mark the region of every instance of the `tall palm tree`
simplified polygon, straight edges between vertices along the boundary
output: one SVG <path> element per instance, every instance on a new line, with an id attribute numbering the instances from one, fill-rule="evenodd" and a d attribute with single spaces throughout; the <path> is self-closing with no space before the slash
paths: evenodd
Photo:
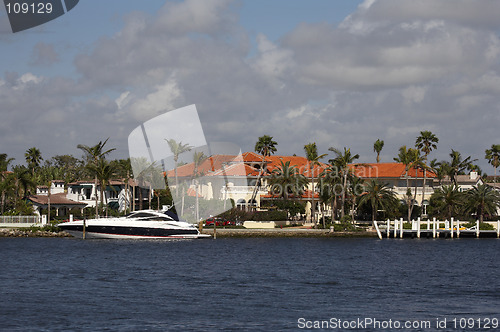
<path id="1" fill-rule="evenodd" d="M 280 160 L 280 165 L 274 169 L 268 177 L 267 176 L 271 194 L 281 196 L 285 200 L 287 200 L 291 194 L 298 196 L 303 193 L 304 187 L 307 185 L 308 181 L 306 177 L 300 173 L 298 169 L 294 166 L 290 165 L 290 161 L 283 162 L 283 160 Z"/>
<path id="2" fill-rule="evenodd" d="M 258 187 L 266 165 L 266 157 L 268 157 L 272 154 L 274 154 L 277 150 L 276 146 L 279 144 L 275 141 L 274 141 L 272 136 L 265 135 L 258 138 L 254 148 L 254 151 L 262 155 L 263 156 L 262 165 L 259 170 L 258 176 L 254 186 L 250 202 L 254 202 L 256 198 L 257 192 Z"/>
<path id="3" fill-rule="evenodd" d="M 103 159 L 107 155 L 116 149 L 114 148 L 106 150 L 104 148 L 109 138 L 104 141 L 99 141 L 99 143 L 91 147 L 86 145 L 80 144 L 77 145 L 77 148 L 82 150 L 86 155 L 87 160 L 87 164 L 92 164 L 97 166 L 99 159 Z M 95 200 L 95 209 L 96 219 L 98 216 L 98 205 L 97 184 L 98 180 L 97 178 L 97 174 L 94 174 Z"/>
<path id="4" fill-rule="evenodd" d="M 110 181 L 114 174 L 116 167 L 114 166 L 115 164 L 107 162 L 105 159 L 99 159 L 96 164 L 89 164 L 88 167 L 91 172 L 96 176 L 99 184 L 100 190 L 101 203 L 102 209 L 107 203 L 107 199 L 105 193 L 105 191 Z M 106 216 L 108 210 L 106 208 Z"/>
<path id="5" fill-rule="evenodd" d="M 437 161 L 437 159 L 434 159 L 430 162 L 429 166 L 432 171 L 436 176 L 439 182 L 439 185 L 441 185 L 442 181 L 444 178 L 446 174 L 445 166 L 443 165 L 444 161 L 440 162 Z"/>
<path id="6" fill-rule="evenodd" d="M 476 159 L 471 160 L 471 155 L 462 160 L 461 153 L 452 149 L 450 155 L 451 159 L 451 163 L 444 163 L 447 174 L 456 187 L 457 185 L 457 181 L 456 179 L 457 175 L 462 174 L 465 170 L 470 169 L 473 162 L 478 160 Z"/>
<path id="7" fill-rule="evenodd" d="M 351 217 L 351 221 L 353 224 L 355 220 L 354 213 L 356 208 L 356 204 L 360 196 L 362 195 L 363 191 L 363 180 L 352 173 L 350 173 L 349 176 L 349 181 L 348 192 L 349 196 L 347 200 L 349 201 L 350 200 L 351 205 L 350 209 Z"/>
<path id="8" fill-rule="evenodd" d="M 431 151 L 437 148 L 437 144 L 439 140 L 436 135 L 429 131 L 421 131 L 419 136 L 416 139 L 415 145 L 417 149 L 423 152 L 423 161 L 426 166 L 427 164 L 428 156 Z M 423 182 L 422 197 L 422 205 L 425 199 L 426 177 L 427 169 L 424 168 L 423 173 L 424 178 Z"/>
<path id="9" fill-rule="evenodd" d="M 200 193 L 199 186 L 199 178 L 202 174 L 199 174 L 199 168 L 202 163 L 208 158 L 202 151 L 198 151 L 200 152 L 195 152 L 193 156 L 194 168 L 194 175 L 193 173 L 195 184 L 195 205 L 196 211 L 195 209 L 196 223 L 200 222 L 199 205 L 199 191 Z"/>
<path id="10" fill-rule="evenodd" d="M 188 144 L 183 144 L 181 141 L 177 142 L 176 140 L 172 139 L 165 139 L 167 142 L 172 153 L 173 153 L 174 165 L 175 182 L 176 192 L 175 191 L 176 196 L 176 200 L 178 200 L 179 195 L 178 184 L 178 175 L 177 171 L 178 167 L 178 161 L 179 155 L 185 152 L 191 151 L 193 147 Z"/>
<path id="11" fill-rule="evenodd" d="M 446 186 L 446 185 L 437 189 L 431 196 L 431 204 L 435 204 L 437 209 L 447 217 L 450 221 L 454 214 L 458 213 L 458 208 L 463 205 L 464 202 L 463 193 L 459 191 L 457 186 L 453 185 Z"/>
<path id="12" fill-rule="evenodd" d="M 496 182 L 497 168 L 499 165 L 500 167 L 500 144 L 493 144 L 490 149 L 486 149 L 485 152 L 485 159 L 487 159 L 490 164 L 494 167 L 494 172 L 495 180 Z"/>
<path id="13" fill-rule="evenodd" d="M 327 154 L 318 155 L 317 147 L 315 142 L 304 145 L 304 149 L 309 166 L 309 170 L 311 175 L 311 198 L 311 220 L 316 226 L 315 209 L 315 205 L 314 196 L 315 192 L 314 179 L 314 170 L 316 165 L 320 165 L 319 160 L 325 157 Z"/>
<path id="14" fill-rule="evenodd" d="M 15 158 L 8 158 L 8 155 L 3 152 L 0 156 L 0 179 L 1 187 L 0 185 L 1 193 L 1 213 L 3 216 L 5 205 L 7 192 L 11 189 L 13 185 L 11 176 L 9 176 L 7 172 L 10 164 Z"/>
<path id="15" fill-rule="evenodd" d="M 375 151 L 377 155 L 376 160 L 378 164 L 380 161 L 380 153 L 382 150 L 384 146 L 384 141 L 379 139 L 377 139 L 374 144 L 373 149 L 374 153 Z"/>
<path id="16" fill-rule="evenodd" d="M 329 202 L 332 215 L 332 223 L 336 215 L 337 197 L 338 197 L 342 190 L 341 191 L 343 181 L 342 180 L 339 172 L 338 167 L 330 165 L 319 174 L 320 188 L 320 195 L 321 199 L 325 202 Z"/>
<path id="17" fill-rule="evenodd" d="M 40 163 L 42 160 L 42 158 L 40 150 L 35 147 L 31 147 L 33 148 L 28 149 L 25 154 L 25 158 L 28 165 L 28 167 L 30 167 L 32 171 L 32 176 L 34 176 L 35 169 L 39 167 Z"/>
<path id="18" fill-rule="evenodd" d="M 408 150 L 406 146 L 400 146 L 398 157 L 394 158 L 394 161 L 405 164 L 405 172 L 407 195 L 406 193 L 407 201 L 407 208 L 408 206 L 407 217 L 409 223 L 414 206 L 414 202 L 416 198 L 417 190 L 417 176 L 419 168 L 426 169 L 427 167 L 424 163 L 421 155 L 419 150 L 410 148 Z M 414 191 L 413 198 L 409 184 L 409 178 L 410 176 L 409 171 L 413 168 L 415 171 Z"/>
<path id="19" fill-rule="evenodd" d="M 465 211 L 471 213 L 475 213 L 479 217 L 479 221 L 482 223 L 484 218 L 484 214 L 495 215 L 497 210 L 500 206 L 500 193 L 490 186 L 486 184 L 480 184 L 465 192 Z"/>
<path id="20" fill-rule="evenodd" d="M 361 196 L 359 201 L 359 205 L 370 204 L 372 211 L 372 222 L 375 222 L 377 214 L 379 207 L 386 211 L 396 206 L 397 204 L 397 199 L 395 194 L 393 190 L 387 186 L 389 184 L 377 182 L 379 180 L 370 180 L 365 187 L 365 192 Z"/>
<path id="21" fill-rule="evenodd" d="M 353 163 L 355 160 L 359 159 L 359 154 L 353 155 L 350 150 L 345 147 L 343 153 L 342 151 L 332 147 L 330 147 L 329 150 L 335 153 L 336 157 L 334 159 L 330 159 L 329 163 L 338 168 L 343 177 L 342 194 L 341 216 L 341 220 L 345 215 L 345 201 L 347 186 L 347 179 L 349 171 L 349 164 Z"/>
<path id="22" fill-rule="evenodd" d="M 15 199 L 14 201 L 17 206 L 17 200 L 19 197 L 26 196 L 28 192 L 28 187 L 33 187 L 36 185 L 33 181 L 29 170 L 24 166 L 20 166 L 18 165 L 13 167 L 13 172 L 15 191 Z M 21 195 L 21 187 L 23 191 L 23 195 Z"/>

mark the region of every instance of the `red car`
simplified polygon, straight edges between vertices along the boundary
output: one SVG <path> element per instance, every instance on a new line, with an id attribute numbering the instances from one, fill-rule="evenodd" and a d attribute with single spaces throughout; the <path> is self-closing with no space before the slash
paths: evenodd
<path id="1" fill-rule="evenodd" d="M 214 221 L 216 226 L 220 226 L 224 223 L 223 222 L 221 218 L 211 217 L 205 220 L 205 226 L 212 226 L 214 225 Z"/>

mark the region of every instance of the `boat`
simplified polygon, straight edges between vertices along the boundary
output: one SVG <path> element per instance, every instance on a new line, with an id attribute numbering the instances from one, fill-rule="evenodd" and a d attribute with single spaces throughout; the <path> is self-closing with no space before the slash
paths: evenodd
<path id="1" fill-rule="evenodd" d="M 210 235 L 201 234 L 194 225 L 179 219 L 176 214 L 170 211 L 139 210 L 122 217 L 102 218 L 83 220 L 77 220 L 61 223 L 56 226 L 76 237 L 95 238 L 134 239 L 187 239 L 208 238 Z"/>

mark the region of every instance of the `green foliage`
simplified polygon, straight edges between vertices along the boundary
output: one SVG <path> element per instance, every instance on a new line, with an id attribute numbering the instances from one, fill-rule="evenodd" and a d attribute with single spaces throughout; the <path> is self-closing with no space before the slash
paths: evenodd
<path id="1" fill-rule="evenodd" d="M 294 216 L 298 214 L 304 214 L 305 212 L 305 204 L 301 202 L 289 200 L 277 200 L 273 202 L 276 207 L 280 210 L 288 212 L 290 216 Z"/>

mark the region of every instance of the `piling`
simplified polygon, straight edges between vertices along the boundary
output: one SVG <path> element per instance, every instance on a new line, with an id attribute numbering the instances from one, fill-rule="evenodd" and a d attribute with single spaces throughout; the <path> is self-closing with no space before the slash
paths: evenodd
<path id="1" fill-rule="evenodd" d="M 86 218 L 85 216 L 83 220 L 82 233 L 82 238 L 85 239 L 86 237 Z"/>
<path id="2" fill-rule="evenodd" d="M 479 220 L 477 220 L 476 223 L 476 237 L 479 238 L 480 231 L 479 226 L 480 226 L 479 224 Z"/>
<path id="3" fill-rule="evenodd" d="M 452 216 L 450 222 L 451 226 L 450 231 L 451 229 L 450 236 L 452 239 L 454 236 L 454 219 Z"/>
<path id="4" fill-rule="evenodd" d="M 436 238 L 436 219 L 434 216 L 433 221 L 433 238 Z"/>
<path id="5" fill-rule="evenodd" d="M 419 216 L 417 219 L 417 238 L 420 238 L 420 227 L 421 221 Z"/>
<path id="6" fill-rule="evenodd" d="M 460 236 L 460 222 L 458 219 L 456 223 L 457 231 L 457 238 L 461 237 Z"/>
<path id="7" fill-rule="evenodd" d="M 391 237 L 390 236 L 390 219 L 387 219 L 387 230 L 386 228 L 387 234 L 387 238 Z"/>
<path id="8" fill-rule="evenodd" d="M 497 232 L 497 238 L 500 238 L 500 220 L 497 220 L 497 230 L 496 228 Z"/>
<path id="9" fill-rule="evenodd" d="M 404 231 L 403 222 L 403 218 L 400 218 L 400 238 L 403 238 L 403 229 Z"/>

